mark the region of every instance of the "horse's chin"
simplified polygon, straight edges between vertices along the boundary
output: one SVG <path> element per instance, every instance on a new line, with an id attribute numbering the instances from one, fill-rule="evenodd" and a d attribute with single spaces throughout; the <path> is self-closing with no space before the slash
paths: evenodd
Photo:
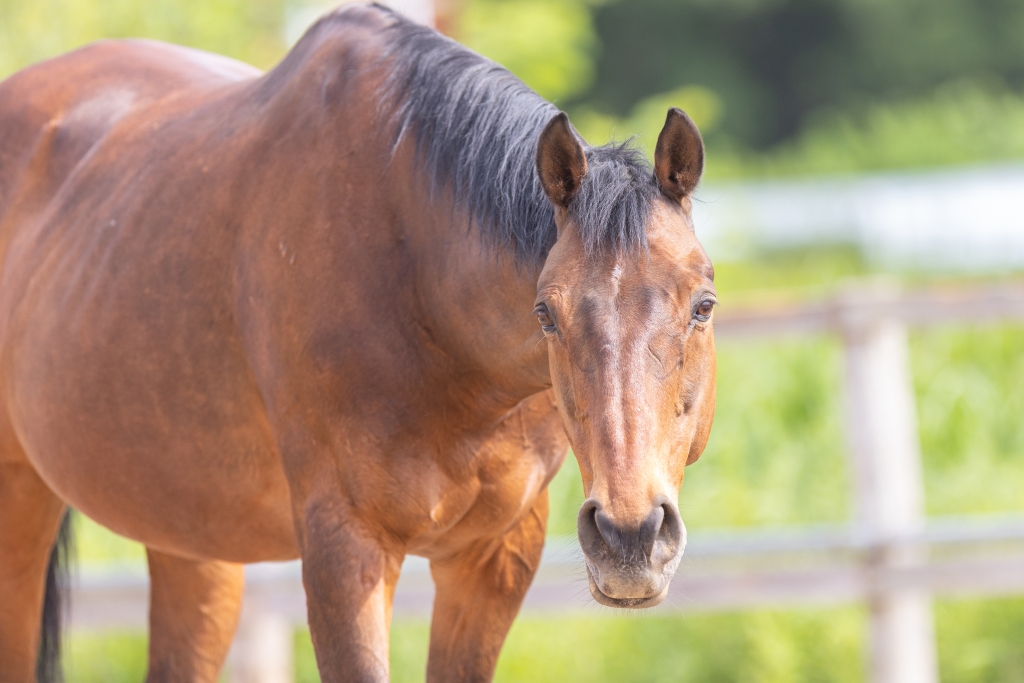
<path id="1" fill-rule="evenodd" d="M 668 593 L 670 582 L 666 581 L 665 585 L 659 594 L 650 597 L 630 598 L 617 598 L 611 597 L 602 592 L 588 566 L 587 571 L 588 582 L 591 594 L 595 601 L 602 605 L 620 609 L 644 609 L 657 606 L 662 602 Z"/>

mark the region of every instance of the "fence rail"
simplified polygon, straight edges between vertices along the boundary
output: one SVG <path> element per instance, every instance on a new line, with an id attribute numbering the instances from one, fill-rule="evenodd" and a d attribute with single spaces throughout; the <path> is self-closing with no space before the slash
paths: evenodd
<path id="1" fill-rule="evenodd" d="M 1024 593 L 1024 515 L 926 519 L 924 512 L 924 495 L 906 337 L 907 326 L 970 325 L 1024 320 L 1024 284 L 1014 283 L 903 292 L 889 283 L 875 281 L 858 284 L 830 300 L 812 304 L 777 302 L 747 309 L 724 309 L 716 314 L 715 331 L 720 340 L 745 340 L 835 332 L 844 340 L 846 420 L 855 513 L 849 525 L 693 534 L 662 610 L 739 609 L 753 606 L 864 601 L 870 605 L 870 677 L 873 683 L 938 683 L 931 609 L 932 595 L 992 595 Z M 250 565 L 240 625 L 229 661 L 230 678 L 237 683 L 285 683 L 291 680 L 291 632 L 296 625 L 305 623 L 305 600 L 298 563 Z M 73 628 L 145 627 L 149 581 L 141 569 L 134 572 L 83 572 L 73 597 Z M 576 541 L 555 539 L 549 545 L 524 605 L 525 611 L 604 610 L 590 601 Z M 433 587 L 425 560 L 410 557 L 404 567 L 393 604 L 396 615 L 428 615 L 433 601 Z"/>
<path id="2" fill-rule="evenodd" d="M 710 610 L 758 605 L 829 604 L 861 600 L 876 590 L 904 583 L 923 584 L 941 595 L 998 595 L 1024 592 L 1024 516 L 987 515 L 936 520 L 921 534 L 884 540 L 869 538 L 853 527 L 835 526 L 741 532 L 693 534 L 665 604 L 655 611 Z M 73 629 L 146 628 L 149 580 L 143 566 L 131 568 L 87 568 L 77 577 L 71 619 Z M 591 603 L 575 538 L 549 538 L 549 546 L 523 609 L 527 612 L 612 611 Z M 296 562 L 249 565 L 246 574 L 246 603 L 254 601 L 297 626 L 305 625 L 306 615 L 300 565 Z M 426 560 L 410 556 L 405 563 L 393 606 L 397 616 L 429 617 L 433 599 L 433 587 Z M 930 560 L 914 568 L 876 569 L 878 555 L 894 549 L 927 548 Z"/>

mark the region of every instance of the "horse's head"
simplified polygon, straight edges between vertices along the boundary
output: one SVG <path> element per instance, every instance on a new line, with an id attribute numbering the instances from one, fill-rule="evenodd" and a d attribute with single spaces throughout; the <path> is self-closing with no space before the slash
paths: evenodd
<path id="1" fill-rule="evenodd" d="M 538 140 L 537 165 L 542 184 L 556 211 L 558 236 L 539 278 L 536 313 L 546 335 L 551 378 L 564 424 L 580 467 L 587 498 L 578 515 L 578 535 L 585 557 L 591 592 L 598 603 L 618 607 L 649 607 L 661 602 L 682 555 L 687 535 L 676 504 L 686 465 L 699 458 L 708 437 L 714 413 L 716 368 L 712 324 L 715 295 L 712 265 L 695 236 L 691 219 L 691 195 L 703 170 L 703 143 L 696 127 L 683 111 L 672 109 L 657 144 L 654 171 L 646 202 L 646 246 L 596 249 L 580 225 L 583 193 L 623 191 L 622 169 L 600 172 L 593 156 L 588 180 L 588 156 L 563 113 L 551 120 Z"/>

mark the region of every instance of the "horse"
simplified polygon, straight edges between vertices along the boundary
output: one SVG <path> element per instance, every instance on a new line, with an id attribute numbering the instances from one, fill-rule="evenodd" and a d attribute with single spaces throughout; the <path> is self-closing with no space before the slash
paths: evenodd
<path id="1" fill-rule="evenodd" d="M 680 109 L 669 110 L 652 163 L 630 144 L 586 145 L 566 116 L 501 67 L 436 32 L 378 6 L 348 6 L 323 16 L 269 73 L 197 50 L 141 40 L 103 41 L 28 68 L 0 83 L 0 645 L 0 682 L 58 678 L 52 587 L 71 508 L 146 547 L 151 584 L 147 681 L 215 681 L 237 624 L 245 563 L 300 559 L 314 650 L 323 681 L 387 681 L 391 601 L 405 554 L 427 557 L 436 589 L 429 643 L 427 681 L 491 681 L 499 651 L 541 559 L 548 509 L 546 488 L 572 447 L 586 490 L 577 525 L 590 592 L 598 603 L 619 608 L 648 608 L 663 600 L 687 540 L 677 503 L 685 466 L 699 458 L 710 432 L 715 401 L 714 270 L 692 229 L 692 195 L 704 169 L 704 146 L 696 126 Z"/>

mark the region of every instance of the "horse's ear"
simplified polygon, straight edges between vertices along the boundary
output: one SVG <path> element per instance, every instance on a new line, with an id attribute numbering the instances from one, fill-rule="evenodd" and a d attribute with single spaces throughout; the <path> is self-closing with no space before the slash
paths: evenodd
<path id="1" fill-rule="evenodd" d="M 537 171 L 545 192 L 553 204 L 560 207 L 567 208 L 578 190 L 587 170 L 586 156 L 582 145 L 570 124 L 567 115 L 561 111 L 549 121 L 540 135 L 538 142 L 536 160 Z"/>
<path id="2" fill-rule="evenodd" d="M 686 113 L 675 107 L 669 109 L 665 124 L 659 136 L 655 152 L 655 177 L 662 191 L 671 198 L 678 201 L 691 194 L 698 184 L 702 174 L 704 165 L 704 145 L 697 127 Z"/>

